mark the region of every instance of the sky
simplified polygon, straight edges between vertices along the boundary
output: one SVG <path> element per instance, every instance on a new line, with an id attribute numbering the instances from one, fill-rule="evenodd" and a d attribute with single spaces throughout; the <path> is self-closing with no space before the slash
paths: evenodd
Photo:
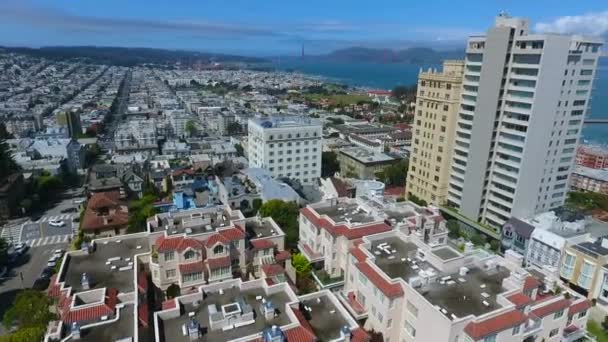
<path id="1" fill-rule="evenodd" d="M 299 55 L 303 45 L 307 54 L 319 54 L 346 47 L 355 46 L 399 49 L 416 46 L 426 46 L 439 49 L 462 48 L 466 36 L 482 33 L 492 25 L 495 16 L 502 10 L 512 15 L 530 18 L 534 31 L 545 32 L 572 33 L 608 36 L 608 0 L 440 0 L 424 1 L 400 0 L 128 0 L 0 0 L 0 45 L 37 47 L 62 45 L 67 46 L 83 45 L 167 48 L 263 56 L 282 54 Z"/>

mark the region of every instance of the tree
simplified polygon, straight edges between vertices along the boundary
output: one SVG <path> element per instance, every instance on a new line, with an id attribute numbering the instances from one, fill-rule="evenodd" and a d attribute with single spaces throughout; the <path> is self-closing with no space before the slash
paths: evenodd
<path id="1" fill-rule="evenodd" d="M 420 206 L 425 207 L 428 205 L 426 201 L 417 197 L 417 196 L 410 193 L 409 192 L 408 198 L 410 201 Z"/>
<path id="2" fill-rule="evenodd" d="M 382 179 L 384 183 L 388 186 L 404 186 L 406 182 L 408 168 L 409 166 L 407 159 L 403 159 L 397 163 L 387 167 L 383 170 L 382 174 L 383 178 Z"/>
<path id="3" fill-rule="evenodd" d="M 0 342 L 15 342 L 38 341 L 42 341 L 44 337 L 46 331 L 46 327 L 42 326 L 36 326 L 34 327 L 22 328 L 10 334 L 0 336 Z"/>
<path id="4" fill-rule="evenodd" d="M 8 145 L 4 139 L 0 139 L 0 180 L 9 175 L 15 172 L 20 171 L 20 168 L 13 158 Z"/>
<path id="5" fill-rule="evenodd" d="M 285 232 L 288 245 L 292 246 L 296 246 L 299 236 L 298 220 L 299 214 L 299 208 L 295 202 L 287 202 L 277 199 L 269 200 L 260 207 L 259 214 L 263 217 L 272 217 L 279 227 Z"/>
<path id="6" fill-rule="evenodd" d="M 4 123 L 0 123 L 0 139 L 4 140 L 5 139 L 10 139 L 14 138 L 13 135 L 8 132 Z"/>
<path id="7" fill-rule="evenodd" d="M 27 289 L 17 294 L 13 304 L 5 313 L 3 319 L 3 324 L 6 329 L 10 329 L 15 326 L 16 326 L 20 329 L 41 327 L 46 329 L 47 323 L 56 317 L 48 310 L 52 300 L 44 293 L 31 289 Z"/>
<path id="8" fill-rule="evenodd" d="M 130 214 L 129 221 L 129 225 L 127 231 L 130 233 L 140 232 L 146 230 L 146 223 L 148 218 L 156 214 L 156 209 L 153 204 L 156 200 L 156 197 L 153 195 L 146 195 L 140 199 L 132 202 L 129 208 Z"/>
<path id="9" fill-rule="evenodd" d="M 236 122 L 231 122 L 226 128 L 227 134 L 230 135 L 236 135 L 241 133 L 242 131 L 242 126 L 240 123 Z"/>
<path id="10" fill-rule="evenodd" d="M 252 205 L 252 210 L 254 215 L 258 212 L 262 205 L 263 204 L 262 199 L 258 198 L 254 199 L 253 198 Z"/>
<path id="11" fill-rule="evenodd" d="M 192 120 L 188 120 L 185 126 L 185 129 L 189 136 L 191 136 L 195 135 L 196 131 L 196 126 L 194 121 Z"/>
<path id="12" fill-rule="evenodd" d="M 322 168 L 321 173 L 322 177 L 330 177 L 340 170 L 340 165 L 338 161 L 336 152 L 331 151 L 322 152 L 321 166 Z"/>
<path id="13" fill-rule="evenodd" d="M 393 88 L 391 96 L 401 101 L 405 101 L 410 102 L 414 100 L 416 96 L 416 85 L 414 85 L 409 87 L 405 86 L 397 86 Z"/>
<path id="14" fill-rule="evenodd" d="M 238 144 L 238 143 L 234 145 L 236 152 L 239 157 L 243 157 L 244 155 L 244 149 L 241 144 Z"/>
<path id="15" fill-rule="evenodd" d="M 449 232 L 448 235 L 450 238 L 457 239 L 460 235 L 460 229 L 458 221 L 453 219 L 451 219 L 447 221 L 446 226 Z"/>
<path id="16" fill-rule="evenodd" d="M 292 261 L 292 265 L 296 271 L 298 275 L 302 276 L 306 276 L 311 273 L 312 267 L 308 260 L 304 255 L 300 253 L 295 253 L 297 254 L 293 254 L 291 259 Z"/>
<path id="17" fill-rule="evenodd" d="M 166 291 L 167 297 L 169 299 L 175 298 L 180 296 L 181 294 L 180 286 L 174 283 L 168 287 Z"/>
<path id="18" fill-rule="evenodd" d="M 8 244 L 5 238 L 0 238 L 0 266 L 3 266 L 7 264 L 8 260 Z"/>
<path id="19" fill-rule="evenodd" d="M 485 236 L 477 233 L 472 233 L 470 236 L 470 241 L 476 246 L 481 246 L 485 244 L 486 243 L 486 239 Z"/>

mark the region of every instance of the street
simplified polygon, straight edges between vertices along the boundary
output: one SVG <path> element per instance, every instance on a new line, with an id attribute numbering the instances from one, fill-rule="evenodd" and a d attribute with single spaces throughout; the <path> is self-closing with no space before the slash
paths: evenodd
<path id="1" fill-rule="evenodd" d="M 8 270 L 7 274 L 0 279 L 0 302 L 4 304 L 0 306 L 0 316 L 1 318 L 11 305 L 17 293 L 24 288 L 30 288 L 46 266 L 48 260 L 56 249 L 62 249 L 67 250 L 68 244 L 63 242 L 58 244 L 40 246 L 31 248 L 17 260 L 15 264 Z M 0 335 L 6 332 L 3 326 L 0 324 Z"/>

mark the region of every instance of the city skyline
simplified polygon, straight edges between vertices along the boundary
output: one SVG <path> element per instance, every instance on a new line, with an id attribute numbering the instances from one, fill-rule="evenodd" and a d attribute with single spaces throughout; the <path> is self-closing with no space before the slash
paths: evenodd
<path id="1" fill-rule="evenodd" d="M 606 36 L 608 29 L 608 8 L 600 0 L 567 5 L 544 1 L 533 2 L 513 1 L 506 7 L 497 1 L 469 1 L 464 4 L 442 1 L 431 3 L 400 3 L 389 0 L 371 3 L 360 1 L 346 3 L 341 1 L 327 3 L 314 0 L 301 4 L 283 3 L 276 1 L 254 3 L 208 1 L 204 3 L 184 1 L 178 5 L 170 3 L 131 1 L 125 4 L 114 1 L 99 3 L 77 3 L 70 1 L 27 0 L 0 5 L 0 27 L 1 45 L 38 47 L 59 45 L 74 46 L 80 45 L 146 47 L 193 50 L 263 56 L 279 54 L 300 55 L 302 43 L 306 45 L 306 54 L 319 54 L 346 47 L 355 46 L 398 49 L 416 46 L 426 46 L 442 49 L 460 48 L 468 36 L 481 33 L 491 22 L 489 18 L 504 10 L 515 16 L 526 16 L 534 23 L 533 32 L 575 33 Z"/>

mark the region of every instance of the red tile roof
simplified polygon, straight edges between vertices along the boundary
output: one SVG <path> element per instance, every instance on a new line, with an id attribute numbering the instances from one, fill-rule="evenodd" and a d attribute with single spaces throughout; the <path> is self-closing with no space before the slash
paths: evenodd
<path id="1" fill-rule="evenodd" d="M 591 307 L 591 302 L 588 300 L 583 300 L 583 301 L 573 304 L 569 307 L 568 314 L 569 316 L 573 316 L 575 314 L 579 313 L 588 309 Z"/>
<path id="2" fill-rule="evenodd" d="M 367 342 L 371 340 L 371 336 L 363 329 L 359 327 L 351 331 L 351 337 L 350 341 L 353 342 Z"/>
<path id="3" fill-rule="evenodd" d="M 526 290 L 532 290 L 530 289 L 538 288 L 541 284 L 541 282 L 536 278 L 532 276 L 528 276 L 525 280 L 524 282 L 523 289 Z"/>
<path id="4" fill-rule="evenodd" d="M 527 320 L 527 316 L 518 310 L 514 310 L 507 312 L 479 322 L 471 322 L 464 329 L 465 333 L 475 341 L 479 340 L 485 337 L 508 329 L 525 322 Z"/>
<path id="5" fill-rule="evenodd" d="M 138 317 L 139 321 L 144 327 L 148 327 L 149 323 L 149 311 L 148 304 L 147 302 L 143 302 L 138 305 Z"/>
<path id="6" fill-rule="evenodd" d="M 99 319 L 103 316 L 110 316 L 114 314 L 115 308 L 118 301 L 117 294 L 118 296 L 118 289 L 111 288 L 107 289 L 107 293 L 106 298 L 104 303 L 99 305 L 70 311 L 63 317 L 63 321 L 67 323 L 75 322 L 88 321 Z"/>
<path id="7" fill-rule="evenodd" d="M 57 274 L 54 274 L 50 279 L 50 285 L 47 291 L 47 295 L 52 298 L 59 298 L 61 294 L 61 288 L 60 284 L 57 283 Z"/>
<path id="8" fill-rule="evenodd" d="M 206 242 L 205 241 L 205 246 L 209 248 L 210 248 L 219 243 L 223 245 L 226 245 L 230 243 L 230 240 L 226 238 L 226 237 L 220 234 L 215 234 L 211 236 L 210 236 Z"/>
<path id="9" fill-rule="evenodd" d="M 228 228 L 230 229 L 225 229 L 218 232 L 230 241 L 232 241 L 241 240 L 245 238 L 245 234 L 241 229 L 237 228 Z"/>
<path id="10" fill-rule="evenodd" d="M 363 262 L 367 259 L 367 255 L 358 247 L 352 247 L 350 250 L 350 252 L 355 258 L 358 262 Z"/>
<path id="11" fill-rule="evenodd" d="M 278 261 L 284 261 L 290 258 L 291 258 L 291 253 L 288 251 L 284 251 L 286 250 L 278 252 L 275 256 L 275 260 Z"/>
<path id="12" fill-rule="evenodd" d="M 405 189 L 404 187 L 396 186 L 392 186 L 394 187 L 389 187 L 385 189 L 384 194 L 386 196 L 403 196 L 405 193 Z"/>
<path id="13" fill-rule="evenodd" d="M 177 307 L 177 299 L 169 299 L 162 302 L 162 310 L 164 310 L 173 309 Z"/>
<path id="14" fill-rule="evenodd" d="M 571 301 L 568 299 L 563 299 L 559 300 L 540 307 L 533 310 L 532 311 L 531 313 L 536 316 L 540 318 L 544 317 L 551 314 L 563 309 L 565 309 L 570 306 Z"/>
<path id="15" fill-rule="evenodd" d="M 252 248 L 257 250 L 262 249 L 273 249 L 275 245 L 271 240 L 265 239 L 257 239 L 249 241 L 251 242 Z"/>
<path id="16" fill-rule="evenodd" d="M 515 304 L 516 307 L 519 308 L 523 307 L 528 304 L 529 304 L 534 301 L 529 297 L 522 293 L 516 293 L 506 298 L 510 301 Z"/>
<path id="17" fill-rule="evenodd" d="M 192 238 L 176 237 L 171 237 L 161 236 L 156 240 L 155 245 L 158 252 L 175 251 L 183 251 L 188 248 L 192 248 L 198 250 L 203 250 L 203 244 L 202 242 Z"/>
<path id="18" fill-rule="evenodd" d="M 384 278 L 375 270 L 371 266 L 365 262 L 358 262 L 356 265 L 359 270 L 378 288 L 384 293 L 387 297 L 392 298 L 398 297 L 403 295 L 403 289 L 399 283 L 391 283 Z"/>
<path id="19" fill-rule="evenodd" d="M 173 176 L 179 176 L 183 174 L 189 175 L 191 176 L 195 175 L 195 171 L 194 170 L 190 168 L 185 168 L 187 169 L 182 169 L 174 170 L 172 173 Z"/>
<path id="20" fill-rule="evenodd" d="M 384 223 L 373 223 L 354 227 L 350 227 L 343 224 L 339 225 L 335 225 L 325 218 L 317 216 L 313 209 L 307 207 L 300 210 L 300 213 L 306 217 L 314 226 L 325 229 L 331 234 L 335 236 L 343 236 L 351 240 L 374 234 L 390 231 L 391 227 Z"/>
<path id="21" fill-rule="evenodd" d="M 203 262 L 201 261 L 196 261 L 198 262 L 194 262 L 185 264 L 179 264 L 180 273 L 185 274 L 189 274 L 193 273 L 202 272 L 204 268 L 203 266 Z"/>
<path id="22" fill-rule="evenodd" d="M 210 269 L 217 269 L 217 268 L 230 266 L 231 262 L 230 256 L 225 256 L 227 257 L 213 258 L 207 259 L 207 262 Z"/>
<path id="23" fill-rule="evenodd" d="M 266 265 L 262 265 L 262 269 L 266 277 L 270 277 L 282 274 L 286 273 L 285 272 L 284 268 L 280 265 L 276 264 L 264 264 Z"/>
<path id="24" fill-rule="evenodd" d="M 85 230 L 109 230 L 128 225 L 128 211 L 126 208 L 126 204 L 119 199 L 120 195 L 119 191 L 110 191 L 108 192 L 102 192 L 93 194 L 91 198 L 89 199 L 82 222 L 81 228 Z M 104 214 L 108 212 L 107 207 L 113 214 Z M 99 211 L 103 208 L 103 211 Z"/>
<path id="25" fill-rule="evenodd" d="M 114 207 L 122 205 L 126 205 L 120 198 L 120 191 L 108 191 L 106 192 L 102 192 L 94 193 L 88 201 L 87 208 L 96 209 Z"/>
<path id="26" fill-rule="evenodd" d="M 301 326 L 297 326 L 299 327 L 292 328 L 284 331 L 285 336 L 287 341 L 292 342 L 313 342 L 318 341 L 316 337 L 313 333 L 306 329 Z"/>

